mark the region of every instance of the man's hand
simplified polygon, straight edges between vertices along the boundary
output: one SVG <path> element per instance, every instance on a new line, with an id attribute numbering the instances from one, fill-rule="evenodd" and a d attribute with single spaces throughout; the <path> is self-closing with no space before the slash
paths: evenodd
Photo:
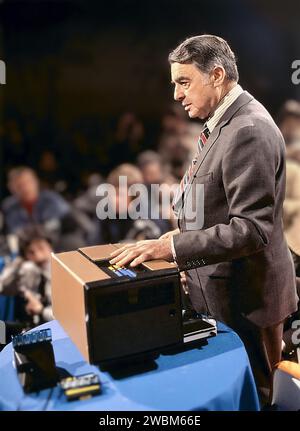
<path id="1" fill-rule="evenodd" d="M 175 235 L 180 233 L 180 231 L 178 227 L 177 229 L 170 231 L 162 235 L 159 239 L 166 239 L 170 238 Z"/>
<path id="2" fill-rule="evenodd" d="M 41 314 L 41 313 L 43 309 L 43 305 L 40 301 L 33 293 L 28 290 L 25 290 L 23 294 L 25 299 L 27 300 L 26 307 L 25 305 L 26 312 L 30 315 L 36 315 Z"/>
<path id="3" fill-rule="evenodd" d="M 182 288 L 185 294 L 189 294 L 188 286 L 187 283 L 186 274 L 183 270 L 181 273 L 180 271 L 180 279 Z"/>
<path id="4" fill-rule="evenodd" d="M 157 259 L 164 259 L 170 261 L 174 260 L 173 259 L 171 247 L 171 242 L 170 238 L 162 239 L 161 238 L 156 240 L 149 240 L 139 241 L 134 244 L 128 244 L 111 253 L 111 257 L 110 264 L 116 264 L 122 266 L 127 264 L 131 262 L 130 266 L 134 267 L 146 261 Z"/>

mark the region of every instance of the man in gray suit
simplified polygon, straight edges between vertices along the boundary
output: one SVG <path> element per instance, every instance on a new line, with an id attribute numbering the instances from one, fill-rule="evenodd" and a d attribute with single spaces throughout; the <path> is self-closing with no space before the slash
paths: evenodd
<path id="1" fill-rule="evenodd" d="M 123 247 L 112 255 L 113 263 L 126 264 L 131 261 L 133 266 L 154 258 L 174 259 L 180 270 L 185 270 L 192 305 L 198 312 L 205 312 L 235 329 L 245 343 L 262 398 L 267 398 L 272 367 L 280 360 L 283 323 L 286 317 L 297 309 L 297 299 L 293 263 L 282 231 L 282 208 L 285 190 L 285 145 L 281 134 L 270 115 L 262 105 L 238 85 L 238 74 L 235 57 L 227 42 L 217 36 L 202 35 L 187 39 L 172 52 L 169 57 L 175 99 L 183 105 L 190 118 L 199 118 L 206 122 L 195 149 L 196 155 L 181 183 L 175 204 L 179 217 L 179 229 L 164 235 L 159 240 L 143 242 Z M 204 199 L 200 199 L 204 216 L 202 225 L 191 224 L 186 203 L 189 197 L 197 203 L 197 188 L 200 184 Z"/>

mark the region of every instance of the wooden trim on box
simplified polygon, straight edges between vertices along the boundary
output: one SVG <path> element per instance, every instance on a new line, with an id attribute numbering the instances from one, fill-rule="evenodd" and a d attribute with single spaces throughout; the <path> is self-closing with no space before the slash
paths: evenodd
<path id="1" fill-rule="evenodd" d="M 168 262 L 164 260 L 150 260 L 152 261 L 147 261 L 142 263 L 142 265 L 149 269 L 153 271 L 157 270 L 170 269 L 176 269 L 177 267 L 177 265 L 176 264 L 172 262 Z"/>
<path id="2" fill-rule="evenodd" d="M 85 309 L 84 286 L 81 279 L 73 274 L 60 259 L 59 255 L 52 255 L 51 265 L 52 301 L 53 315 L 60 323 L 82 354 L 85 360 L 89 361 L 89 357 L 87 333 Z"/>
<path id="3" fill-rule="evenodd" d="M 105 244 L 107 245 L 102 245 L 94 246 L 79 248 L 79 251 L 85 255 L 93 261 L 106 260 L 110 259 L 110 254 L 118 248 L 119 248 L 124 245 L 122 244 Z"/>
<path id="4" fill-rule="evenodd" d="M 76 278 L 83 284 L 90 282 L 111 278 L 107 274 L 90 261 L 80 253 L 77 251 L 72 251 L 68 252 L 56 254 L 53 257 L 59 260 L 62 266 L 63 264 L 66 271 L 71 272 L 72 276 Z"/>

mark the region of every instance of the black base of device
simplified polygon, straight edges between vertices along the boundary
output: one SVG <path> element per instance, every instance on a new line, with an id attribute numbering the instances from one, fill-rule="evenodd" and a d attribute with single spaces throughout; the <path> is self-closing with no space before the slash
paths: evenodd
<path id="1" fill-rule="evenodd" d="M 203 345 L 208 337 L 212 337 L 217 335 L 217 327 L 215 323 L 206 319 L 200 314 L 190 309 L 188 312 L 184 313 L 182 322 L 183 326 L 183 341 L 182 343 L 170 346 L 165 346 L 164 348 L 127 356 L 113 360 L 103 361 L 98 364 L 102 371 L 108 371 L 113 373 L 117 370 L 119 372 L 121 368 L 124 373 L 126 368 L 138 370 L 142 366 L 149 367 L 158 358 L 160 354 L 167 354 L 173 351 L 180 352 L 178 351 L 188 349 L 189 344 L 192 348 L 197 343 Z"/>
<path id="2" fill-rule="evenodd" d="M 40 343 L 15 347 L 14 350 L 14 356 L 18 377 L 21 385 L 25 393 L 29 393 L 38 391 L 56 386 L 59 380 L 59 375 L 55 366 L 55 362 L 53 348 L 51 342 L 46 341 Z"/>
<path id="3" fill-rule="evenodd" d="M 196 341 L 201 339 L 205 339 L 217 335 L 217 329 L 216 322 L 211 319 L 210 320 L 203 318 L 203 316 L 194 311 L 189 311 L 184 314 L 183 323 L 184 341 L 183 339 L 184 344 Z"/>

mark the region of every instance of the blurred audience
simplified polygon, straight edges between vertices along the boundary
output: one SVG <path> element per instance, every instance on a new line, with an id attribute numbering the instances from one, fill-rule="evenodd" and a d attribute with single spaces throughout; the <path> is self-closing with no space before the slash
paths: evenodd
<path id="1" fill-rule="evenodd" d="M 25 329 L 41 324 L 52 319 L 50 272 L 50 261 L 52 249 L 51 240 L 42 227 L 34 226 L 29 226 L 20 231 L 19 236 L 19 255 L 16 259 L 6 266 L 0 276 L 0 293 L 11 296 L 15 296 L 15 319 Z"/>
<path id="2" fill-rule="evenodd" d="M 147 185 L 156 184 L 160 184 L 165 181 L 165 175 L 163 163 L 160 155 L 154 151 L 148 150 L 139 154 L 137 158 L 137 165 L 141 172 L 143 176 L 144 183 Z"/>
<path id="3" fill-rule="evenodd" d="M 149 199 L 148 203 L 149 207 L 149 218 L 151 218 L 151 209 L 155 206 L 159 208 L 159 212 L 162 219 L 170 218 L 170 223 L 172 226 L 177 223 L 174 218 L 175 217 L 171 207 L 173 198 L 174 187 L 177 183 L 176 179 L 170 173 L 170 167 L 168 164 L 164 163 L 160 154 L 152 150 L 148 150 L 141 153 L 140 154 L 137 159 L 137 165 L 141 170 L 145 184 L 148 190 L 149 196 L 148 194 Z M 151 193 L 151 185 L 158 185 L 160 188 L 160 192 L 157 196 L 155 193 Z M 162 197 L 163 193 L 167 198 L 168 194 L 170 198 L 168 201 Z"/>
<path id="4" fill-rule="evenodd" d="M 300 135 L 300 103 L 295 100 L 288 100 L 283 105 L 278 113 L 277 122 L 285 140 L 286 146 L 286 193 L 283 208 L 283 215 L 284 233 L 294 261 L 297 284 L 297 288 L 298 296 L 300 297 L 300 228 Z M 284 357 L 291 359 L 295 351 L 295 347 L 292 342 L 292 332 L 293 334 L 292 324 L 294 320 L 298 320 L 300 316 L 300 309 L 298 303 L 298 310 L 286 320 L 284 327 L 283 340 L 283 353 Z"/>
<path id="5" fill-rule="evenodd" d="M 158 153 L 152 150 L 146 150 L 138 155 L 137 160 L 137 167 L 141 170 L 145 184 L 148 186 L 152 184 L 167 184 L 171 186 L 176 183 L 176 179 L 170 174 L 170 166 L 166 163 L 163 162 L 162 156 Z"/>
<path id="6" fill-rule="evenodd" d="M 136 197 L 129 194 L 129 188 L 135 184 L 144 184 L 142 172 L 134 165 L 125 163 L 119 166 L 111 171 L 107 178 L 107 183 L 114 187 L 115 193 L 109 194 L 109 202 L 116 215 L 116 219 L 106 218 L 102 220 L 98 220 L 98 231 L 94 243 L 97 244 L 113 243 L 131 240 L 153 239 L 157 238 L 165 232 L 170 230 L 170 224 L 168 220 L 158 219 L 152 220 L 148 218 L 135 220 L 129 217 L 128 212 L 129 206 Z M 126 177 L 126 184 L 120 183 L 120 177 Z M 139 205 L 136 210 L 139 211 Z"/>
<path id="7" fill-rule="evenodd" d="M 17 234 L 19 230 L 27 226 L 38 224 L 43 226 L 45 230 L 51 237 L 56 251 L 67 251 L 84 245 L 86 236 L 88 236 L 92 228 L 91 224 L 87 217 L 78 210 L 74 208 L 57 192 L 40 188 L 40 180 L 31 168 L 24 166 L 11 169 L 8 175 L 8 187 L 12 196 L 5 198 L 2 204 L 2 209 L 4 217 L 5 232 L 8 234 Z"/>
<path id="8" fill-rule="evenodd" d="M 296 218 L 300 216 L 300 165 L 296 162 L 292 160 L 287 159 L 286 164 L 286 193 L 284 202 L 283 207 L 283 215 L 284 229 L 286 230 L 290 228 L 293 224 Z M 300 237 L 300 231 L 299 234 Z"/>
<path id="9" fill-rule="evenodd" d="M 41 190 L 38 177 L 35 172 L 30 167 L 22 166 L 10 170 L 8 176 L 8 185 L 11 195 L 4 200 L 2 206 L 5 224 L 6 233 L 14 233 L 28 225 L 33 224 L 40 224 L 44 226 L 47 231 L 50 233 L 58 229 L 60 220 L 71 210 L 69 205 L 58 193 L 48 190 Z"/>
<path id="10" fill-rule="evenodd" d="M 278 114 L 277 119 L 278 125 L 282 133 L 285 140 L 287 156 L 286 163 L 286 193 L 283 208 L 283 220 L 285 232 L 288 241 L 299 241 L 300 245 L 300 224 L 298 225 L 300 218 L 300 137 L 300 103 L 295 100 L 287 100 L 282 106 Z"/>
<path id="11" fill-rule="evenodd" d="M 277 119 L 277 123 L 282 133 L 285 140 L 286 146 L 288 147 L 296 141 L 300 139 L 300 102 L 293 100 L 287 100 L 282 106 L 278 114 Z"/>
<path id="12" fill-rule="evenodd" d="M 161 131 L 162 135 L 171 134 L 176 134 L 180 135 L 186 132 L 187 126 L 188 128 L 189 121 L 187 121 L 187 117 L 183 107 L 176 103 L 171 103 L 163 115 L 161 121 Z"/>
<path id="13" fill-rule="evenodd" d="M 96 207 L 99 200 L 96 193 L 98 186 L 104 182 L 103 178 L 99 173 L 94 173 L 89 176 L 87 183 L 87 189 L 78 196 L 74 201 L 74 207 L 86 214 L 90 219 L 94 219 L 95 215 Z"/>
<path id="14" fill-rule="evenodd" d="M 185 172 L 187 168 L 192 157 L 190 151 L 184 144 L 181 136 L 177 134 L 173 133 L 174 134 L 167 134 L 162 136 L 159 143 L 158 151 L 162 158 L 163 162 L 170 166 L 170 174 L 174 177 L 175 181 L 179 183 Z"/>

